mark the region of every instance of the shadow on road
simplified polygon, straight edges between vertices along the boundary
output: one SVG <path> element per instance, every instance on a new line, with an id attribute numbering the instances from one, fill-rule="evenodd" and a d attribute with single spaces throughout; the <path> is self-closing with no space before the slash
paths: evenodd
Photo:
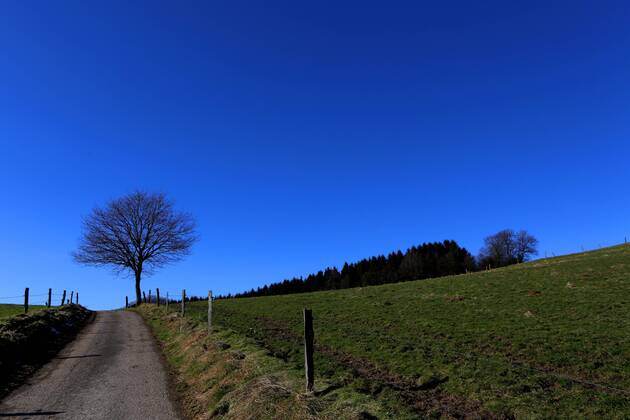
<path id="1" fill-rule="evenodd" d="M 71 359 L 84 358 L 99 357 L 103 356 L 100 354 L 89 354 L 85 355 L 69 356 L 59 356 L 54 359 Z"/>
<path id="2" fill-rule="evenodd" d="M 26 412 L 4 413 L 0 413 L 0 417 L 17 417 L 40 416 L 53 416 L 65 413 L 62 411 L 39 411 L 35 412 Z"/>

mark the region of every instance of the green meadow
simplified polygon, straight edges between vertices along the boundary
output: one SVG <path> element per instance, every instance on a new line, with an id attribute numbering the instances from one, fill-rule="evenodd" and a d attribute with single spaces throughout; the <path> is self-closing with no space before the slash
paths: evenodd
<path id="1" fill-rule="evenodd" d="M 494 270 L 456 276 L 369 287 L 292 295 L 222 300 L 213 302 L 213 321 L 219 326 L 250 338 L 271 355 L 283 360 L 293 369 L 302 369 L 303 308 L 311 308 L 314 313 L 316 389 L 350 387 L 392 406 L 403 405 L 423 415 L 519 417 L 523 418 L 594 417 L 617 418 L 630 416 L 630 246 L 623 245 L 590 252 L 541 260 Z M 188 317 L 206 321 L 207 301 L 188 304 Z"/>
<path id="2" fill-rule="evenodd" d="M 24 313 L 24 306 L 20 304 L 0 304 L 0 319 L 1 319 Z M 35 311 L 45 308 L 45 306 L 41 305 L 36 305 L 34 306 L 29 306 L 29 313 Z"/>

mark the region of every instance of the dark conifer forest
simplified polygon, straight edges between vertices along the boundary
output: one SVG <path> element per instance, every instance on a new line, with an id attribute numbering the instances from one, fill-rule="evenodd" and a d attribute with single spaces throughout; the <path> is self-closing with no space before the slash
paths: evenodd
<path id="1" fill-rule="evenodd" d="M 266 296 L 329 290 L 368 286 L 445 276 L 465 273 L 476 269 L 475 258 L 465 249 L 452 240 L 441 242 L 427 243 L 409 248 L 406 252 L 399 251 L 393 252 L 386 256 L 382 255 L 368 258 L 352 263 L 345 263 L 340 271 L 335 267 L 326 269 L 310 275 L 305 278 L 298 277 L 271 284 L 234 295 L 223 296 L 224 298 Z"/>

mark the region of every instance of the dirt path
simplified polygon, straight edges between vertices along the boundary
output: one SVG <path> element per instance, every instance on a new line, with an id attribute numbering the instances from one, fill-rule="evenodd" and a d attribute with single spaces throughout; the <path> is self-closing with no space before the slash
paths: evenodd
<path id="1" fill-rule="evenodd" d="M 67 419 L 180 419 L 179 415 L 169 394 L 168 379 L 160 358 L 160 353 L 148 328 L 139 316 L 133 312 L 113 312 L 98 312 L 94 321 L 88 326 L 50 362 L 41 369 L 24 385 L 5 398 L 0 404 L 0 418 Z"/>

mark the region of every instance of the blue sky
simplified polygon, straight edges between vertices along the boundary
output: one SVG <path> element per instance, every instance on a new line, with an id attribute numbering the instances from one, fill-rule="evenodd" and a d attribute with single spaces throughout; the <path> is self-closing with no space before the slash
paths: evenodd
<path id="1" fill-rule="evenodd" d="M 37 295 L 49 288 L 80 290 L 82 302 L 93 308 L 117 307 L 132 293 L 132 279 L 116 278 L 110 271 L 76 266 L 69 257 L 79 238 L 81 218 L 94 206 L 136 189 L 166 192 L 182 209 L 196 215 L 201 239 L 188 259 L 145 279 L 143 288 L 202 294 L 234 292 L 428 241 L 454 239 L 476 254 L 485 235 L 504 228 L 526 228 L 539 237 L 541 251 L 558 254 L 622 242 L 630 233 L 630 124 L 630 6 L 625 2 L 425 2 L 69 2 L 5 2 L 0 20 L 0 297 L 19 295 L 26 285 Z"/>

